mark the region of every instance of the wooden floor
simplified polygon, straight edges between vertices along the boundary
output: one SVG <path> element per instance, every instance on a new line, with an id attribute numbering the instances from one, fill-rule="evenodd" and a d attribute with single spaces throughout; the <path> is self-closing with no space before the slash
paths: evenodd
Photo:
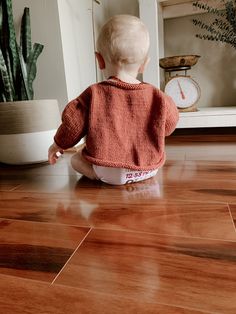
<path id="1" fill-rule="evenodd" d="M 170 140 L 167 146 L 167 162 L 154 179 L 128 186 L 114 187 L 82 178 L 73 172 L 68 161 L 71 154 L 67 154 L 54 166 L 44 165 L 17 167 L 0 165 L 0 307 L 2 314 L 55 314 L 94 313 L 98 314 L 135 313 L 166 314 L 236 313 L 236 233 L 235 229 L 236 217 L 236 144 L 229 138 L 208 142 L 186 140 Z"/>

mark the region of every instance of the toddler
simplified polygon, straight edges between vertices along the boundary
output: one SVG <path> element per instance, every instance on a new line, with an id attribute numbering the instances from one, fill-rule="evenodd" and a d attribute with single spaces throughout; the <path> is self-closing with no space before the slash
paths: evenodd
<path id="1" fill-rule="evenodd" d="M 97 47 L 96 58 L 105 78 L 102 82 L 91 85 L 79 96 L 68 104 L 62 113 L 62 123 L 54 138 L 54 142 L 49 149 L 49 164 L 54 164 L 58 157 L 57 153 L 74 146 L 86 135 L 85 145 L 78 150 L 72 157 L 71 162 L 73 168 L 78 172 L 93 180 L 100 180 L 109 184 L 118 185 L 144 180 L 154 176 L 165 161 L 165 137 L 171 134 L 175 129 L 178 119 L 178 111 L 172 99 L 155 87 L 147 83 L 141 82 L 137 79 L 138 72 L 142 74 L 148 62 L 149 38 L 148 30 L 138 17 L 126 15 L 118 15 L 111 18 L 102 28 L 97 40 Z"/>

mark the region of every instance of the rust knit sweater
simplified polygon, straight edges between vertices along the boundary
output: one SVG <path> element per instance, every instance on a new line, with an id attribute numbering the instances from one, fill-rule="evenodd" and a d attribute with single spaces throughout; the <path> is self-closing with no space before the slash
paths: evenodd
<path id="1" fill-rule="evenodd" d="M 132 84 L 127 83 L 114 79 L 95 84 L 89 87 L 78 97 L 67 105 L 62 114 L 62 123 L 57 132 L 54 138 L 57 145 L 63 149 L 67 149 L 77 144 L 82 137 L 86 136 L 86 146 L 83 151 L 83 155 L 87 161 L 97 165 L 103 166 L 125 168 L 136 170 L 150 170 L 158 168 L 164 163 L 165 159 L 164 144 L 165 146 L 165 137 L 171 134 L 174 130 L 178 121 L 179 114 L 177 109 L 171 98 L 166 95 L 158 89 L 148 83 Z"/>

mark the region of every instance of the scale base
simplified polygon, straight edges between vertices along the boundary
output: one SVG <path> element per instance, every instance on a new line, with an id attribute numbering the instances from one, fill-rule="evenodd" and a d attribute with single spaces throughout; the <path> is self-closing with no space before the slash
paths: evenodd
<path id="1" fill-rule="evenodd" d="M 198 110 L 196 106 L 197 105 L 193 105 L 193 106 L 186 108 L 182 109 L 184 108 L 178 108 L 179 112 L 197 112 Z"/>

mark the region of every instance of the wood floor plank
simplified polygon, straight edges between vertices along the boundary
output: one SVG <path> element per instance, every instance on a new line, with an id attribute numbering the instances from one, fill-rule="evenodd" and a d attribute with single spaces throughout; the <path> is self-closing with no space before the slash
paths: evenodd
<path id="1" fill-rule="evenodd" d="M 70 153 L 64 153 L 66 154 L 60 157 L 60 162 L 53 166 L 52 166 L 47 162 L 40 163 L 36 164 L 16 165 L 9 165 L 1 163 L 0 164 L 0 169 L 1 175 L 14 177 L 16 178 L 22 175 L 26 176 L 39 175 L 75 175 L 75 171 L 71 168 L 69 160 L 72 154 Z"/>
<path id="2" fill-rule="evenodd" d="M 187 200 L 195 200 L 201 202 L 213 203 L 214 202 L 231 203 L 236 202 L 236 189 L 232 186 L 224 188 L 222 187 L 203 187 L 205 186 L 199 187 L 190 187 L 189 189 L 185 189 L 180 186 L 174 188 L 170 186 L 166 186 L 164 189 L 164 198 L 170 200 L 174 201 L 173 200 L 177 201 L 182 200 L 182 201 Z"/>
<path id="3" fill-rule="evenodd" d="M 232 142 L 230 143 L 206 143 L 201 145 L 201 146 L 194 144 L 188 144 L 187 149 L 186 156 L 186 160 L 198 160 L 219 161 L 235 161 L 236 148 L 235 143 L 236 142 Z"/>
<path id="4" fill-rule="evenodd" d="M 1 184 L 0 182 L 0 192 L 9 191 L 11 191 L 15 189 L 20 185 L 16 184 L 6 183 L 8 182 Z"/>
<path id="5" fill-rule="evenodd" d="M 236 242 L 230 242 L 183 238 L 106 230 L 92 230 L 88 237 L 57 278 L 56 283 L 90 290 L 95 292 L 100 291 L 118 296 L 144 300 L 146 303 L 155 300 L 160 303 L 216 313 L 235 313 L 236 305 Z"/>
<path id="6" fill-rule="evenodd" d="M 234 140 L 227 142 L 221 142 L 217 140 L 216 142 L 211 141 L 209 142 L 203 142 L 203 140 L 199 140 L 195 142 L 190 135 L 187 142 L 185 139 L 181 142 L 181 140 L 175 143 L 171 143 L 171 140 L 166 139 L 168 144 L 166 148 L 167 154 L 167 158 L 173 160 L 180 160 L 184 158 L 186 160 L 192 160 L 213 161 L 225 161 L 229 162 L 231 161 L 235 161 L 235 157 L 236 149 Z M 176 157 L 174 156 L 176 151 Z"/>
<path id="7" fill-rule="evenodd" d="M 76 187 L 78 180 L 79 177 L 75 176 L 62 175 L 58 176 L 46 175 L 36 175 L 38 176 L 33 176 L 28 179 L 27 182 L 22 183 L 19 187 L 16 188 L 16 191 L 20 191 L 25 192 L 23 191 L 31 192 L 52 193 L 57 193 L 68 192 L 72 190 Z"/>
<path id="8" fill-rule="evenodd" d="M 0 219 L 0 273 L 5 274 L 51 282 L 60 271 L 88 232 L 89 228 L 84 228 L 64 226 L 49 224 L 7 220 L 5 219 Z"/>
<path id="9" fill-rule="evenodd" d="M 11 175 L 9 174 L 7 175 L 3 173 L 2 172 L 0 167 L 0 192 L 5 191 L 12 191 L 14 190 L 21 185 L 26 183 L 29 182 L 30 178 L 30 175 L 21 174 L 17 175 Z"/>
<path id="10" fill-rule="evenodd" d="M 1 312 L 5 314 L 33 314 L 37 313 L 58 314 L 112 314 L 152 314 L 156 313 L 167 314 L 202 314 L 210 312 L 199 311 L 178 307 L 159 304 L 156 302 L 146 302 L 142 300 L 135 300 L 126 298 L 122 298 L 118 296 L 113 296 L 109 294 L 95 293 L 90 291 L 57 285 L 50 285 L 43 283 L 7 276 L 0 275 L 0 288 L 1 292 L 0 297 L 0 304 Z"/>
<path id="11" fill-rule="evenodd" d="M 83 178 L 72 170 L 70 164 L 71 153 L 65 153 L 54 166 L 44 164 L 21 166 L 0 165 L 0 309 L 4 314 L 31 313 L 102 313 L 195 314 L 199 313 L 226 314 L 236 314 L 236 243 L 235 239 L 236 209 L 236 176 L 235 145 L 230 138 L 222 143 L 218 139 L 213 143 L 201 143 L 198 138 L 193 144 L 191 135 L 186 143 L 181 141 L 167 145 L 167 161 L 155 178 L 132 185 L 116 187 Z M 54 285 L 49 285 L 54 280 Z"/>
<path id="12" fill-rule="evenodd" d="M 228 186 L 233 185 L 235 188 L 236 180 L 236 162 L 227 162 L 199 161 L 193 160 L 195 161 L 167 161 L 165 166 L 162 169 L 162 178 L 163 176 L 162 184 L 167 185 L 173 184 L 177 184 L 181 183 L 181 186 L 188 187 L 189 185 L 194 186 L 206 186 L 211 185 L 212 187 L 216 187 L 219 185 L 224 186 Z"/>
<path id="13" fill-rule="evenodd" d="M 152 187 L 139 190 L 137 185 L 131 189 L 126 189 L 118 188 L 110 189 L 110 193 L 103 187 L 94 187 L 86 188 L 77 186 L 76 192 L 70 194 L 46 193 L 27 193 L 17 192 L 0 194 L 0 218 L 54 223 L 110 229 L 119 229 L 173 235 L 179 235 L 189 237 L 196 237 L 222 239 L 236 241 L 236 236 L 227 204 L 186 201 L 181 202 L 164 200 L 160 199 L 153 194 Z"/>

